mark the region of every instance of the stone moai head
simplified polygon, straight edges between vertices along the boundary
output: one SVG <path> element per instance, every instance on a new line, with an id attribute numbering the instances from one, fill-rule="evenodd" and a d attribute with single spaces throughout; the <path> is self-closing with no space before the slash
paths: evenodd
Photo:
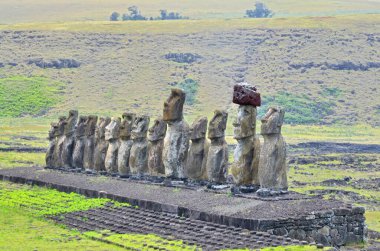
<path id="1" fill-rule="evenodd" d="M 123 113 L 119 133 L 119 137 L 123 139 L 129 139 L 131 136 L 132 128 L 136 115 L 133 113 Z"/>
<path id="2" fill-rule="evenodd" d="M 105 129 L 107 125 L 111 122 L 111 118 L 109 117 L 100 117 L 96 126 L 95 133 L 95 138 L 98 140 L 104 140 L 105 138 Z"/>
<path id="3" fill-rule="evenodd" d="M 132 127 L 131 138 L 132 139 L 146 138 L 147 136 L 147 131 L 148 133 L 150 119 L 149 116 L 137 116 L 135 119 Z"/>
<path id="4" fill-rule="evenodd" d="M 110 122 L 105 128 L 105 140 L 110 141 L 110 140 L 114 140 L 118 139 L 119 135 L 119 131 L 121 122 L 121 120 L 122 119 L 113 117 Z"/>
<path id="5" fill-rule="evenodd" d="M 75 133 L 76 137 L 80 137 L 85 136 L 85 124 L 87 120 L 87 116 L 79 116 L 78 122 L 77 123 L 75 127 Z"/>
<path id="6" fill-rule="evenodd" d="M 190 139 L 193 140 L 201 139 L 205 138 L 207 130 L 207 124 L 208 122 L 207 117 L 198 117 L 192 124 L 190 130 Z"/>
<path id="7" fill-rule="evenodd" d="M 148 132 L 149 132 L 148 136 L 148 140 L 152 142 L 154 141 L 158 141 L 164 138 L 166 133 L 167 127 L 166 122 L 160 118 L 155 120 L 153 125 L 149 128 Z"/>
<path id="8" fill-rule="evenodd" d="M 227 123 L 228 115 L 228 114 L 226 111 L 216 110 L 214 111 L 214 115 L 209 124 L 208 133 L 208 137 L 209 139 L 220 138 L 225 136 L 225 131 Z"/>
<path id="9" fill-rule="evenodd" d="M 178 121 L 182 119 L 183 117 L 183 107 L 185 100 L 186 96 L 185 92 L 180 89 L 176 88 L 171 89 L 171 94 L 167 100 L 164 104 L 163 116 L 163 120 L 167 122 L 174 121 Z"/>
<path id="10" fill-rule="evenodd" d="M 85 135 L 87 136 L 91 136 L 95 134 L 96 125 L 97 123 L 98 117 L 94 115 L 89 115 L 85 123 Z"/>
<path id="11" fill-rule="evenodd" d="M 53 137 L 56 137 L 58 129 L 58 123 L 51 123 L 51 125 L 48 135 L 48 139 L 51 140 L 55 138 Z"/>
<path id="12" fill-rule="evenodd" d="M 262 124 L 261 125 L 261 134 L 264 135 L 273 134 L 277 134 L 281 133 L 281 129 L 282 123 L 283 125 L 285 110 L 279 107 L 270 107 L 267 112 L 261 120 Z"/>
<path id="13" fill-rule="evenodd" d="M 236 139 L 240 139 L 248 137 L 255 135 L 256 127 L 256 119 L 257 111 L 256 107 L 249 105 L 240 105 L 238 109 L 238 112 L 237 117 L 233 124 L 234 128 L 234 138 Z"/>
<path id="14" fill-rule="evenodd" d="M 65 135 L 69 134 L 75 131 L 75 126 L 77 122 L 78 116 L 78 111 L 76 110 L 70 110 L 69 113 L 69 115 L 65 121 L 64 132 Z"/>
<path id="15" fill-rule="evenodd" d="M 66 118 L 65 116 L 61 116 L 60 118 L 59 116 L 59 123 L 58 121 L 57 126 L 56 135 L 54 136 L 58 137 L 64 135 L 64 131 Z"/>

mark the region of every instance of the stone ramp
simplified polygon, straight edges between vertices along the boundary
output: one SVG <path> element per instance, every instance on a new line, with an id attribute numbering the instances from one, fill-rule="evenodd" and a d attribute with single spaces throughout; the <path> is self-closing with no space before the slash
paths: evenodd
<path id="1" fill-rule="evenodd" d="M 106 197 L 117 201 L 126 202 L 153 211 L 170 213 L 191 219 L 247 229 L 255 231 L 268 231 L 277 235 L 287 235 L 292 238 L 318 242 L 328 245 L 343 245 L 349 242 L 358 242 L 363 240 L 365 232 L 364 215 L 364 208 L 350 206 L 338 201 L 324 200 L 320 198 L 307 198 L 293 194 L 267 199 L 260 199 L 254 196 L 249 197 L 238 197 L 225 193 L 208 192 L 203 189 L 187 189 L 183 187 L 170 187 L 149 183 L 144 183 L 132 180 L 123 180 L 111 177 L 88 175 L 80 173 L 65 173 L 54 170 L 48 170 L 39 167 L 0 169 L 0 179 L 9 180 L 14 182 L 34 184 L 54 188 L 60 191 L 69 192 L 76 192 L 91 197 Z"/>

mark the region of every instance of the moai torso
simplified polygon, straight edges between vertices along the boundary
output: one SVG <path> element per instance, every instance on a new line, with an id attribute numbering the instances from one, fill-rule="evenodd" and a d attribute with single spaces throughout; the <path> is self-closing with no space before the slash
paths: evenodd
<path id="1" fill-rule="evenodd" d="M 186 172 L 188 177 L 194 180 L 203 180 L 207 179 L 206 165 L 209 143 L 206 139 L 207 126 L 207 122 L 208 122 L 206 117 L 202 117 L 194 121 L 190 129 L 190 137 L 191 141 L 190 145 L 187 159 Z"/>
<path id="2" fill-rule="evenodd" d="M 54 148 L 53 163 L 53 167 L 56 168 L 60 168 L 63 166 L 62 161 L 62 157 L 61 159 L 63 148 L 64 138 L 64 129 L 66 117 L 64 116 L 63 116 L 59 118 L 59 121 L 57 125 L 58 126 L 57 128 L 55 138 L 56 136 L 56 144 Z"/>
<path id="3" fill-rule="evenodd" d="M 49 143 L 46 153 L 45 161 L 46 163 L 46 167 L 51 168 L 54 166 L 54 152 L 56 144 L 56 140 L 57 140 L 56 136 L 58 128 L 58 124 L 56 123 L 51 123 L 51 127 L 49 131 L 48 137 Z"/>
<path id="4" fill-rule="evenodd" d="M 162 157 L 164 140 L 167 128 L 166 122 L 161 119 L 156 119 L 152 127 L 148 131 L 148 168 L 150 175 L 165 175 L 165 170 L 163 165 L 163 161 Z"/>
<path id="5" fill-rule="evenodd" d="M 133 140 L 133 144 L 130 152 L 129 163 L 130 169 L 132 174 L 142 175 L 148 173 L 148 152 L 147 133 L 149 126 L 149 122 L 150 120 L 148 116 L 137 116 L 133 124 L 131 135 L 131 139 Z"/>
<path id="6" fill-rule="evenodd" d="M 85 123 L 85 142 L 84 151 L 83 162 L 83 166 L 86 171 L 95 171 L 94 168 L 94 159 L 95 139 L 95 130 L 98 118 L 97 116 L 91 115 L 87 117 L 87 121 Z"/>
<path id="7" fill-rule="evenodd" d="M 113 174 L 117 173 L 118 171 L 117 161 L 119 145 L 119 140 L 118 142 L 120 125 L 121 121 L 120 118 L 112 118 L 110 123 L 106 126 L 105 131 L 105 139 L 108 143 L 108 146 L 105 159 L 105 168 L 108 173 Z"/>
<path id="8" fill-rule="evenodd" d="M 118 172 L 120 176 L 120 177 L 124 177 L 130 174 L 129 160 L 131 148 L 133 143 L 131 136 L 132 127 L 135 119 L 135 114 L 133 113 L 124 113 L 122 116 L 122 121 L 120 127 L 119 139 L 118 162 Z"/>
<path id="9" fill-rule="evenodd" d="M 64 138 L 62 154 L 62 162 L 65 169 L 69 169 L 73 168 L 73 153 L 75 141 L 74 140 L 74 136 L 75 126 L 77 122 L 78 116 L 78 111 L 74 110 L 69 110 L 69 115 L 65 121 L 64 132 Z"/>
<path id="10" fill-rule="evenodd" d="M 94 161 L 94 165 L 95 171 L 100 172 L 104 172 L 106 171 L 105 166 L 105 162 L 106 154 L 108 147 L 108 143 L 105 139 L 105 130 L 106 126 L 110 123 L 111 119 L 112 118 L 106 117 L 101 117 L 98 122 L 95 131 L 95 140 Z"/>
<path id="11" fill-rule="evenodd" d="M 75 144 L 73 152 L 73 167 L 77 169 L 83 169 L 83 161 L 85 142 L 85 123 L 87 119 L 87 116 L 80 116 L 77 123 L 74 136 L 75 138 Z"/>
<path id="12" fill-rule="evenodd" d="M 209 181 L 217 183 L 224 183 L 226 180 L 228 164 L 228 148 L 227 143 L 225 140 L 225 132 L 227 121 L 228 116 L 227 112 L 218 110 L 214 112 L 214 116 L 210 122 L 208 130 L 208 137 L 211 141 L 211 144 L 209 148 L 207 159 L 206 167 Z"/>
<path id="13" fill-rule="evenodd" d="M 261 188 L 278 189 L 288 189 L 287 176 L 286 153 L 286 145 L 281 133 L 281 127 L 283 123 L 284 115 L 284 110 L 278 107 L 271 107 L 262 119 L 261 134 L 265 140 L 260 154 L 259 173 L 259 179 Z"/>
<path id="14" fill-rule="evenodd" d="M 167 177 L 178 178 L 186 178 L 185 169 L 187 155 L 188 151 L 189 143 L 189 128 L 188 124 L 184 121 L 183 116 L 183 107 L 185 100 L 185 93 L 180 89 L 172 89 L 171 94 L 167 101 L 164 103 L 163 120 L 168 124 L 167 132 L 164 139 L 163 160 L 164 165 L 165 169 L 165 174 Z"/>

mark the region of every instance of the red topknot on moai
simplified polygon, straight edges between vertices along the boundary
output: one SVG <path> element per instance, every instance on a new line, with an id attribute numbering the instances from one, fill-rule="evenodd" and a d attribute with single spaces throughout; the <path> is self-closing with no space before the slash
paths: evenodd
<path id="1" fill-rule="evenodd" d="M 256 107 L 261 105 L 261 99 L 260 94 L 254 86 L 250 85 L 247 83 L 239 83 L 234 86 L 233 99 L 233 103 L 240 105 L 251 105 Z"/>

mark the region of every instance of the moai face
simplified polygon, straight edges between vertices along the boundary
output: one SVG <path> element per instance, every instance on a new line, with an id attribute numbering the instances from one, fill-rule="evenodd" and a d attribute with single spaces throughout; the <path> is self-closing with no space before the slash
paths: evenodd
<path id="1" fill-rule="evenodd" d="M 261 133 L 262 135 L 273 134 L 277 134 L 281 133 L 281 127 L 283 123 L 285 111 L 282 108 L 278 107 L 270 107 L 265 115 L 261 120 L 262 123 L 261 128 Z"/>
<path id="2" fill-rule="evenodd" d="M 135 119 L 135 114 L 133 113 L 123 113 L 122 118 L 121 124 L 120 126 L 120 130 L 119 134 L 120 138 L 126 139 L 130 138 L 133 124 Z"/>
<path id="3" fill-rule="evenodd" d="M 68 117 L 65 121 L 64 132 L 65 135 L 69 134 L 75 131 L 75 126 L 77 122 L 78 116 L 78 111 L 74 110 L 70 110 L 69 112 L 69 116 Z"/>
<path id="4" fill-rule="evenodd" d="M 257 112 L 256 107 L 249 105 L 240 105 L 238 109 L 238 112 L 237 117 L 233 124 L 234 128 L 234 138 L 236 139 L 240 139 L 255 135 L 256 125 L 256 118 Z"/>
<path id="5" fill-rule="evenodd" d="M 100 118 L 97 124 L 95 131 L 95 138 L 98 140 L 105 139 L 105 129 L 107 125 L 111 122 L 111 118 L 109 117 L 100 117 Z"/>
<path id="6" fill-rule="evenodd" d="M 166 122 L 165 122 L 161 119 L 156 119 L 154 122 L 153 126 L 149 128 L 148 133 L 149 131 L 148 140 L 151 141 L 157 141 L 163 139 L 165 136 L 167 128 Z"/>
<path id="7" fill-rule="evenodd" d="M 111 122 L 105 127 L 105 140 L 109 141 L 110 140 L 114 140 L 118 139 L 119 135 L 119 131 L 121 122 L 120 118 L 111 118 Z"/>
<path id="8" fill-rule="evenodd" d="M 54 139 L 55 135 L 56 136 L 58 129 L 58 124 L 56 123 L 51 123 L 51 127 L 48 134 L 48 139 L 50 140 Z"/>
<path id="9" fill-rule="evenodd" d="M 91 115 L 89 116 L 88 116 L 86 121 L 85 124 L 85 134 L 86 136 L 90 136 L 94 135 L 98 118 L 97 116 Z"/>
<path id="10" fill-rule="evenodd" d="M 190 131 L 190 139 L 193 140 L 205 138 L 207 129 L 207 121 L 208 123 L 207 117 L 201 117 L 197 119 L 196 119 L 191 126 Z"/>
<path id="11" fill-rule="evenodd" d="M 64 130 L 66 118 L 65 116 L 61 116 L 60 118 L 59 116 L 59 122 L 57 124 L 57 128 L 55 136 L 58 137 L 63 135 L 64 134 Z"/>
<path id="12" fill-rule="evenodd" d="M 131 134 L 131 139 L 146 138 L 149 125 L 149 120 L 150 122 L 149 116 L 137 116 L 135 120 L 134 121 Z"/>
<path id="13" fill-rule="evenodd" d="M 183 117 L 183 106 L 185 101 L 186 95 L 181 89 L 174 88 L 171 90 L 171 94 L 170 96 L 164 104 L 163 116 L 163 120 L 167 122 L 181 120 Z"/>
<path id="14" fill-rule="evenodd" d="M 209 124 L 208 133 L 208 138 L 211 139 L 217 138 L 224 137 L 227 123 L 228 113 L 224 111 L 216 110 L 212 119 Z"/>
<path id="15" fill-rule="evenodd" d="M 76 137 L 80 137 L 85 136 L 85 123 L 87 119 L 87 116 L 80 116 L 77 123 L 75 127 L 75 133 Z"/>

